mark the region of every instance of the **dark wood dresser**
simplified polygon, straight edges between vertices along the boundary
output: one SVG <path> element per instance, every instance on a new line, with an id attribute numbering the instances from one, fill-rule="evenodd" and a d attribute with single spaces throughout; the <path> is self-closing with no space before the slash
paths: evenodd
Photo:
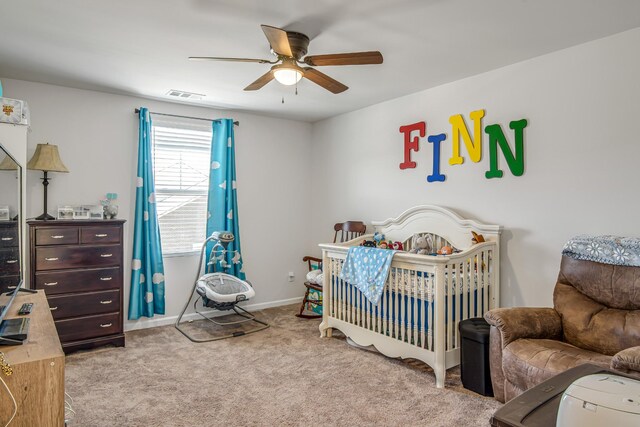
<path id="1" fill-rule="evenodd" d="M 18 284 L 20 280 L 20 252 L 18 232 L 18 221 L 0 221 L 0 294 L 15 288 Z"/>
<path id="2" fill-rule="evenodd" d="M 125 221 L 121 220 L 64 220 L 44 221 L 28 220 L 30 248 L 30 281 L 32 288 L 45 290 L 61 343 L 65 352 L 111 344 L 124 347 L 125 340 L 123 330 L 123 226 Z"/>

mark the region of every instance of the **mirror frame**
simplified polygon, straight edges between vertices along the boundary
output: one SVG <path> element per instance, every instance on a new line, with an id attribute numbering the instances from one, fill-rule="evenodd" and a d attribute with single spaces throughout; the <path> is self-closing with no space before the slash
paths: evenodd
<path id="1" fill-rule="evenodd" d="M 16 178 L 18 182 L 18 193 L 17 220 L 16 220 L 18 232 L 18 248 L 20 268 L 18 286 L 21 286 L 25 279 L 25 268 L 26 262 L 23 249 L 24 247 L 23 225 L 24 220 L 23 203 L 24 192 L 22 175 L 24 171 L 23 167 L 3 144 L 0 141 L 0 148 L 17 166 L 17 171 L 16 169 L 17 176 Z"/>

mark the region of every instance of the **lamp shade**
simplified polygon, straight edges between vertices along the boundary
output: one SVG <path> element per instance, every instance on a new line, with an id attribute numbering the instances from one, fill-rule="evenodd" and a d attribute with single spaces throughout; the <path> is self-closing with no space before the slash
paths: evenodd
<path id="1" fill-rule="evenodd" d="M 9 156 L 5 156 L 5 157 L 0 164 L 0 170 L 17 170 L 18 166 L 16 162 Z"/>
<path id="2" fill-rule="evenodd" d="M 59 172 L 69 172 L 69 171 L 60 158 L 58 150 L 58 146 L 47 144 L 38 144 L 33 156 L 27 164 L 27 168 L 31 170 L 35 170 Z"/>
<path id="3" fill-rule="evenodd" d="M 293 60 L 289 59 L 284 59 L 282 63 L 274 66 L 271 68 L 274 78 L 279 82 L 284 85 L 293 85 L 297 83 L 302 78 L 304 74 L 304 70 L 299 66 Z"/>

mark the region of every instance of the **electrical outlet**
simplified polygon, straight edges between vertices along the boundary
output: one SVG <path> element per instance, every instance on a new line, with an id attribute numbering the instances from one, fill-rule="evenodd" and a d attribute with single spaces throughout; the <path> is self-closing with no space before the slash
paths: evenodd
<path id="1" fill-rule="evenodd" d="M 295 277 L 294 272 L 290 271 L 288 274 L 288 280 L 289 282 L 293 282 Z"/>

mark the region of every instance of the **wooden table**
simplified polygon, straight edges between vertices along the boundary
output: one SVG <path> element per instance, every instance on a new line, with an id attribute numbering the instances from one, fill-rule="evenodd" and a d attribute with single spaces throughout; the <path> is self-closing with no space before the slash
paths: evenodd
<path id="1" fill-rule="evenodd" d="M 28 339 L 23 345 L 9 346 L 0 346 L 0 350 L 5 354 L 5 358 L 14 370 L 11 376 L 0 374 L 13 394 L 18 404 L 17 415 L 9 426 L 42 427 L 64 427 L 64 355 L 44 292 L 40 290 L 37 294 L 21 293 L 17 296 L 10 308 L 7 318 L 19 317 L 16 312 L 24 302 L 34 302 L 33 310 L 28 316 L 30 320 Z M 6 425 L 13 411 L 13 404 L 4 387 L 0 383 L 0 425 Z M 6 304 L 9 297 L 1 295 L 0 304 Z"/>

